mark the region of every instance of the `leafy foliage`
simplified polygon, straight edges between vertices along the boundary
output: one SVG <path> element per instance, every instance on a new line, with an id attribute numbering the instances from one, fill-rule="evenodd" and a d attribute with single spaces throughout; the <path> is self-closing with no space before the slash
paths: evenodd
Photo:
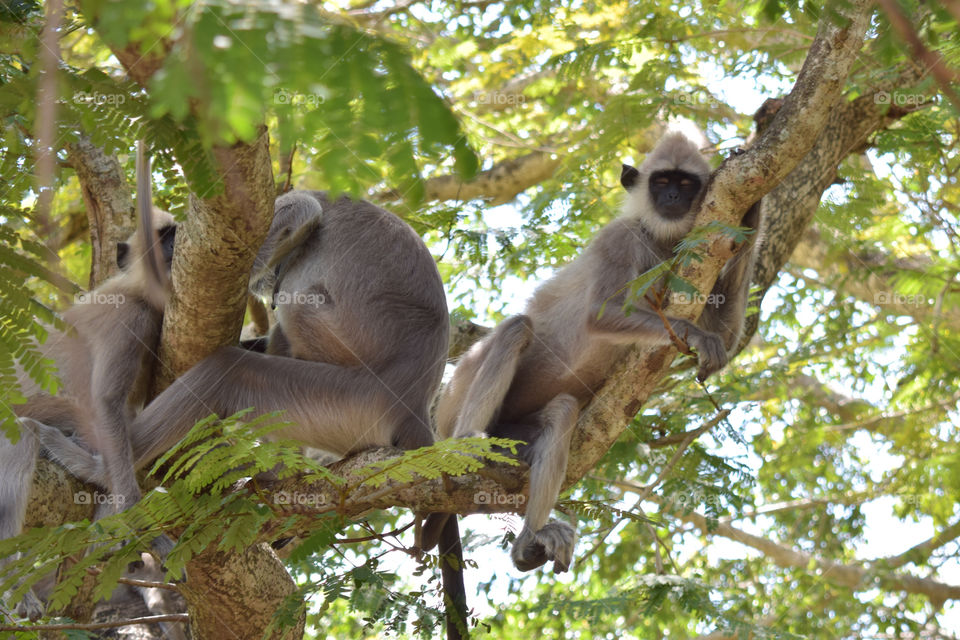
<path id="1" fill-rule="evenodd" d="M 27 401 L 18 383 L 16 366 L 20 366 L 30 379 L 42 390 L 49 393 L 56 393 L 59 382 L 56 375 L 56 368 L 50 359 L 44 357 L 38 345 L 46 339 L 49 326 L 61 326 L 53 312 L 39 301 L 26 283 L 31 276 L 51 284 L 63 282 L 41 264 L 48 253 L 41 245 L 24 237 L 9 227 L 0 227 L 0 391 L 4 400 L 0 405 L 0 437 L 5 436 L 15 441 L 19 438 L 13 406 Z M 19 214 L 8 209 L 0 211 L 2 216 Z"/>

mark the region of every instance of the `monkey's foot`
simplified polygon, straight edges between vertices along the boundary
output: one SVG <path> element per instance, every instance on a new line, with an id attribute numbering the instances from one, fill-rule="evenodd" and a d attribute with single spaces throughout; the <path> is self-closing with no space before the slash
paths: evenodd
<path id="1" fill-rule="evenodd" d="M 16 615 L 30 620 L 35 622 L 41 618 L 45 609 L 43 602 L 36 596 L 31 588 L 25 594 L 21 600 L 14 609 Z"/>
<path id="2" fill-rule="evenodd" d="M 552 520 L 534 534 L 526 526 L 514 542 L 511 553 L 515 566 L 522 571 L 529 571 L 541 566 L 550 560 L 554 562 L 554 573 L 559 573 L 568 570 L 572 560 L 576 539 L 575 529 L 566 522 Z"/>

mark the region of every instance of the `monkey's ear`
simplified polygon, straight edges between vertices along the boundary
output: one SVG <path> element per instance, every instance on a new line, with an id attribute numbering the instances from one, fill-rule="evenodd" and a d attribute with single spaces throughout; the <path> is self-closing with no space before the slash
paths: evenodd
<path id="1" fill-rule="evenodd" d="M 288 227 L 283 229 L 279 235 L 276 246 L 268 264 L 271 268 L 283 260 L 296 249 L 306 242 L 309 237 L 319 228 L 321 221 L 320 214 L 309 218 L 297 227 Z"/>
<path id="2" fill-rule="evenodd" d="M 117 266 L 121 269 L 125 269 L 127 268 L 130 256 L 130 245 L 126 242 L 118 242 L 117 245 L 117 260 L 116 258 Z"/>
<path id="3" fill-rule="evenodd" d="M 635 167 L 626 164 L 622 164 L 622 169 L 620 179 L 620 181 L 623 187 L 628 190 L 634 186 L 635 186 L 640 175 L 639 171 Z"/>

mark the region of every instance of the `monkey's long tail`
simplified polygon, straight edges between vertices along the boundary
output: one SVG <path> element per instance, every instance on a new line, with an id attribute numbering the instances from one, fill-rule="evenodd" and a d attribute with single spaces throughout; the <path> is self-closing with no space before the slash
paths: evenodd
<path id="1" fill-rule="evenodd" d="M 467 597 L 464 582 L 464 569 L 462 548 L 456 515 L 451 515 L 447 519 L 442 528 L 439 540 L 440 565 L 444 598 L 447 640 L 469 640 Z"/>
<path id="2" fill-rule="evenodd" d="M 165 304 L 169 280 L 158 246 L 158 236 L 153 224 L 152 178 L 149 158 L 144 140 L 138 140 L 136 155 L 136 190 L 140 240 L 144 253 L 142 257 L 145 263 L 147 278 L 147 295 L 161 307 Z"/>

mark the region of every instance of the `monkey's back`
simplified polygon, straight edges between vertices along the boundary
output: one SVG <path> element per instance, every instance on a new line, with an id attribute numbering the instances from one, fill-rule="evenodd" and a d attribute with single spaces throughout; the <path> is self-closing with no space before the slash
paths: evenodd
<path id="1" fill-rule="evenodd" d="M 393 388 L 424 388 L 423 379 L 435 379 L 434 390 L 440 383 L 448 345 L 449 321 L 443 284 L 435 262 L 419 235 L 397 216 L 368 202 L 342 197 L 331 201 L 324 192 L 308 192 L 320 201 L 323 211 L 319 228 L 304 244 L 302 255 L 289 269 L 277 293 L 287 295 L 292 304 L 278 305 L 278 314 L 291 343 L 300 351 L 295 357 L 345 366 L 369 368 Z"/>

